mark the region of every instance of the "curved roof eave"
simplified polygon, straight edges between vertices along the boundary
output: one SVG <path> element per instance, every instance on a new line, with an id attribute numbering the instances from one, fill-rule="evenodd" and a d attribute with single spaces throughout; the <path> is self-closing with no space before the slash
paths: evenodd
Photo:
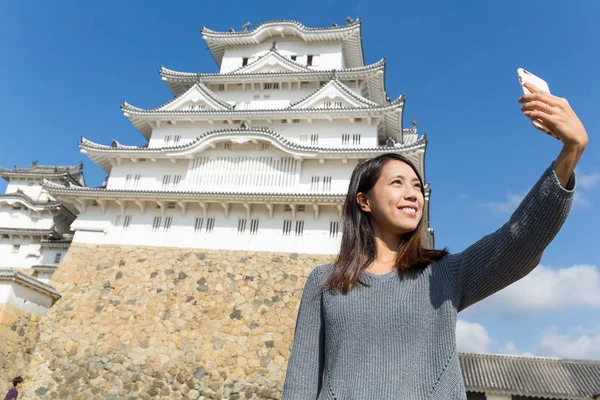
<path id="1" fill-rule="evenodd" d="M 354 39 L 358 48 L 358 57 L 357 64 L 364 64 L 364 53 L 362 47 L 362 21 L 359 19 L 345 25 L 335 26 L 324 28 L 309 28 L 296 21 L 290 20 L 270 21 L 259 24 L 253 29 L 240 32 L 220 32 L 211 30 L 205 27 L 201 29 L 202 36 L 216 63 L 220 68 L 224 52 L 224 48 L 234 39 L 237 45 L 250 44 L 255 44 L 272 37 L 270 30 L 276 30 L 275 34 L 279 35 L 283 32 L 284 28 L 288 28 L 294 31 L 294 36 L 299 37 L 306 41 L 317 38 L 323 41 L 334 40 L 343 40 L 349 38 Z"/>
<path id="2" fill-rule="evenodd" d="M 101 145 L 82 138 L 79 144 L 81 149 L 89 153 L 97 154 L 96 158 L 102 157 L 101 154 L 112 154 L 116 157 L 119 153 L 131 156 L 149 157 L 153 155 L 167 157 L 173 157 L 184 156 L 201 151 L 214 141 L 250 141 L 257 140 L 269 142 L 282 151 L 294 156 L 317 158 L 327 156 L 339 156 L 370 153 L 381 153 L 389 151 L 408 151 L 420 149 L 426 147 L 427 143 L 426 137 L 419 138 L 409 145 L 404 145 L 393 147 L 382 146 L 369 148 L 365 147 L 361 148 L 345 147 L 332 148 L 315 146 L 305 146 L 292 142 L 274 131 L 267 129 L 221 129 L 206 132 L 190 143 L 174 147 L 158 148 L 139 147 L 134 149 L 128 146 L 123 148 Z"/>

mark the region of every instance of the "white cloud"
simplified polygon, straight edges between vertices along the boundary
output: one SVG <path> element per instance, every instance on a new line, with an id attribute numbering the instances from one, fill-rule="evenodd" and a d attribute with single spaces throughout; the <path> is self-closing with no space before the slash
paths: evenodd
<path id="1" fill-rule="evenodd" d="M 596 187 L 600 181 L 600 173 L 587 174 L 577 171 L 577 183 L 580 188 L 587 189 L 592 189 Z"/>
<path id="2" fill-rule="evenodd" d="M 595 189 L 600 183 L 600 173 L 595 173 L 587 174 L 577 171 L 577 189 L 574 198 L 574 205 L 577 206 L 586 207 L 586 208 L 591 206 L 591 202 L 588 198 L 588 190 Z M 485 202 L 480 204 L 487 208 L 495 215 L 502 216 L 502 215 L 511 214 L 517 208 L 524 198 L 526 194 L 518 194 L 510 192 L 506 194 L 506 198 L 504 201 L 492 202 Z"/>
<path id="3" fill-rule="evenodd" d="M 488 315 L 493 314 L 514 317 L 571 310 L 575 308 L 585 308 L 600 309 L 600 269 L 592 265 L 576 265 L 568 268 L 554 269 L 540 265 L 529 274 L 529 275 L 479 303 L 464 311 L 464 315 Z"/>
<path id="4" fill-rule="evenodd" d="M 593 333 L 589 333 L 577 334 L 572 332 L 568 333 L 558 333 L 556 327 L 552 327 L 541 333 L 538 342 L 539 353 L 548 356 L 552 356 L 564 358 L 587 359 L 600 359 L 600 330 Z"/>
<path id="5" fill-rule="evenodd" d="M 579 191 L 575 191 L 574 196 L 574 206 L 590 207 L 591 203 L 588 199 L 587 193 L 581 191 L 581 190 Z"/>
<path id="6" fill-rule="evenodd" d="M 517 208 L 524 198 L 524 195 L 520 194 L 508 193 L 506 196 L 506 200 L 501 202 L 488 202 L 482 204 L 496 215 L 506 214 L 510 214 Z"/>
<path id="7" fill-rule="evenodd" d="M 489 352 L 492 341 L 484 326 L 478 323 L 471 323 L 460 319 L 457 321 L 456 332 L 457 347 L 459 351 L 466 352 L 476 352 L 480 353 L 485 352 Z"/>

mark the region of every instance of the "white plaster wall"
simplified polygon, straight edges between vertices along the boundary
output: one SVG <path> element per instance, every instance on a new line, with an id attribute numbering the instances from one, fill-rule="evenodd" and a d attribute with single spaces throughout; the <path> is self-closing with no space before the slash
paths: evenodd
<path id="1" fill-rule="evenodd" d="M 11 282 L 0 281 L 0 293 L 4 292 L 5 303 L 11 305 L 20 310 L 42 316 L 46 314 L 48 310 L 52 305 L 52 298 L 49 296 L 24 286 L 22 284 Z M 0 295 L 0 299 L 4 296 Z"/>
<path id="2" fill-rule="evenodd" d="M 0 227 L 7 228 L 34 229 L 51 229 L 54 224 L 54 218 L 50 211 L 44 211 L 37 213 L 28 209 L 14 209 L 10 206 L 6 205 L 0 205 Z M 31 219 L 34 215 L 39 215 L 39 220 Z M 24 207 L 21 203 L 21 207 Z"/>
<path id="3" fill-rule="evenodd" d="M 33 240 L 27 238 L 23 239 L 15 238 L 10 239 L 6 238 L 0 238 L 0 267 L 25 268 L 30 268 L 32 265 L 39 264 L 41 257 L 41 249 L 38 238 Z M 18 252 L 14 253 L 12 247 L 17 244 L 20 244 Z"/>
<path id="4" fill-rule="evenodd" d="M 316 81 L 304 82 L 305 83 L 295 82 L 281 82 L 278 89 L 265 89 L 263 83 L 270 83 L 267 77 L 263 82 L 252 85 L 230 84 L 220 89 L 218 85 L 210 85 L 209 87 L 218 97 L 232 105 L 236 105 L 236 110 L 251 109 L 279 109 L 287 107 L 292 103 L 302 100 L 314 93 L 320 88 L 320 83 Z M 357 86 L 356 81 L 342 81 L 350 91 L 358 95 L 362 94 Z M 329 81 L 326 78 L 324 82 Z"/>
<path id="5" fill-rule="evenodd" d="M 39 273 L 36 275 L 36 279 L 43 283 L 49 284 L 51 277 L 52 274 L 48 273 Z"/>
<path id="6" fill-rule="evenodd" d="M 160 190 L 195 191 L 220 191 L 225 190 L 239 192 L 249 191 L 254 192 L 315 192 L 311 188 L 311 177 L 316 176 L 327 176 L 332 177 L 332 186 L 326 191 L 333 193 L 346 193 L 352 171 L 358 161 L 350 159 L 345 163 L 341 160 L 325 160 L 323 164 L 316 160 L 295 161 L 297 165 L 293 171 L 280 173 L 288 176 L 286 185 L 277 185 L 266 180 L 259 186 L 250 183 L 245 185 L 234 179 L 217 185 L 200 184 L 195 180 L 198 175 L 194 171 L 192 161 L 185 159 L 180 159 L 175 163 L 163 159 L 155 162 L 133 163 L 125 160 L 121 165 L 114 166 L 107 187 L 113 189 Z M 220 148 L 203 152 L 198 155 L 204 157 L 209 157 L 214 160 L 223 157 L 231 158 L 243 153 L 243 157 L 256 159 L 260 157 L 271 157 L 275 159 L 290 158 L 290 155 L 279 150 L 244 149 L 239 151 L 234 150 L 238 146 L 247 146 L 234 144 L 231 150 Z M 178 186 L 163 187 L 162 183 L 164 174 L 173 176 L 181 174 L 182 180 Z M 141 175 L 137 187 L 132 179 L 127 185 L 127 175 Z M 264 163 L 257 163 L 256 168 L 261 168 Z M 231 165 L 228 161 L 223 169 L 229 170 L 226 166 Z M 240 175 L 248 175 L 246 172 Z M 80 226 L 78 222 L 75 226 Z"/>
<path id="7" fill-rule="evenodd" d="M 68 249 L 63 249 L 41 248 L 42 253 L 41 257 L 40 264 L 47 265 L 52 265 L 59 264 L 65 256 Z M 57 255 L 60 255 L 57 262 L 56 263 Z"/>
<path id="8" fill-rule="evenodd" d="M 238 69 L 242 67 L 242 57 L 250 57 L 249 63 L 255 59 L 267 53 L 272 47 L 273 40 L 277 42 L 276 46 L 278 52 L 287 57 L 291 55 L 295 55 L 299 56 L 296 62 L 302 64 L 306 64 L 306 58 L 300 56 L 311 55 L 319 55 L 318 65 L 311 67 L 317 69 L 339 69 L 343 68 L 342 44 L 334 42 L 328 43 L 310 42 L 305 42 L 298 39 L 294 40 L 290 38 L 279 38 L 273 37 L 258 45 L 238 46 L 232 47 L 226 50 L 221 65 L 221 73 L 226 73 Z"/>
<path id="9" fill-rule="evenodd" d="M 11 193 L 15 193 L 20 190 L 25 194 L 35 200 L 41 197 L 46 198 L 43 196 L 41 196 L 42 192 L 42 189 L 39 181 L 37 181 L 14 178 L 11 178 L 7 185 L 5 193 L 7 194 Z"/>
<path id="10" fill-rule="evenodd" d="M 335 254 L 339 249 L 339 240 L 341 236 L 341 226 L 338 238 L 329 237 L 330 221 L 339 221 L 338 210 L 332 206 L 321 208 L 319 218 L 315 219 L 314 211 L 307 206 L 306 211 L 296 213 L 296 220 L 304 220 L 304 229 L 303 236 L 295 237 L 295 222 L 292 222 L 292 231 L 290 236 L 283 236 L 283 220 L 292 220 L 292 212 L 284 212 L 284 205 L 276 205 L 273 218 L 269 219 L 266 206 L 255 206 L 247 222 L 245 235 L 238 234 L 238 220 L 246 218 L 245 210 L 242 205 L 232 205 L 228 217 L 225 217 L 223 207 L 216 205 L 210 205 L 207 211 L 207 218 L 216 218 L 213 233 L 194 232 L 195 219 L 204 217 L 200 206 L 191 205 L 184 217 L 178 209 L 167 210 L 165 216 L 173 217 L 171 229 L 165 233 L 162 228 L 158 232 L 152 229 L 154 217 L 160 215 L 159 211 L 150 207 L 143 216 L 138 207 L 127 207 L 125 215 L 132 215 L 131 225 L 126 229 L 121 226 L 113 226 L 106 232 L 77 231 L 73 242 L 96 244 L 142 245 L 192 248 L 295 252 L 315 254 Z M 91 221 L 106 220 L 115 221 L 115 215 L 121 211 L 111 208 L 104 215 L 97 209 L 91 209 L 79 216 L 78 221 Z M 250 219 L 260 219 L 257 235 L 250 235 Z"/>
<path id="11" fill-rule="evenodd" d="M 185 159 L 179 159 L 174 163 L 166 159 L 160 159 L 153 162 L 148 159 L 146 161 L 134 163 L 130 161 L 123 161 L 121 165 L 116 165 L 112 167 L 111 174 L 107 183 L 107 189 L 123 189 L 125 188 L 142 190 L 161 189 L 162 181 L 164 175 L 185 174 L 189 164 L 189 160 Z M 126 187 L 127 175 L 141 175 L 138 186 L 135 185 L 135 180 L 131 180 Z"/>
<path id="12" fill-rule="evenodd" d="M 319 138 L 318 146 L 327 147 L 357 147 L 352 145 L 342 146 L 342 134 L 361 134 L 361 147 L 373 147 L 378 146 L 377 127 L 373 122 L 370 126 L 367 120 L 352 122 L 348 120 L 313 120 L 311 124 L 301 119 L 299 123 L 290 122 L 282 123 L 282 118 L 273 118 L 270 123 L 266 120 L 247 120 L 248 127 L 257 127 L 268 128 L 292 141 L 300 142 L 301 135 L 317 134 Z M 207 132 L 226 129 L 239 128 L 244 119 L 235 124 L 225 124 L 216 121 L 213 125 L 206 123 L 190 123 L 180 122 L 175 125 L 163 125 L 159 128 L 153 130 L 149 143 L 149 148 L 160 148 L 165 146 L 165 136 L 181 136 L 180 143 L 182 145 L 194 141 L 201 135 Z"/>

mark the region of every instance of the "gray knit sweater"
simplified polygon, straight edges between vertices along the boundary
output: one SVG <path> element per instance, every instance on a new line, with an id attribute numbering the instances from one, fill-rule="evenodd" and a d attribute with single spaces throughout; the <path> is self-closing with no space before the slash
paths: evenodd
<path id="1" fill-rule="evenodd" d="M 370 287 L 358 286 L 345 295 L 323 291 L 321 287 L 332 268 L 331 264 L 316 267 L 307 278 L 298 313 L 293 344 L 283 390 L 283 400 L 423 400 L 427 399 L 450 400 L 464 400 L 466 396 L 457 353 L 455 333 L 457 313 L 524 277 L 539 263 L 544 250 L 553 239 L 567 218 L 573 203 L 575 176 L 571 177 L 566 189 L 561 186 L 551 165 L 534 186 L 507 223 L 497 231 L 481 239 L 461 253 L 449 255 L 423 269 L 411 272 L 401 280 L 395 270 L 381 276 L 363 270 L 361 277 Z"/>

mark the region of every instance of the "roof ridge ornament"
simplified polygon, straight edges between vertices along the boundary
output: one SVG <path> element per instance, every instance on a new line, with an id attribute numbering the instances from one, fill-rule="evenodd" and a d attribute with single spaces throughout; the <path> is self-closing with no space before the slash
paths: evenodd
<path id="1" fill-rule="evenodd" d="M 277 41 L 273 41 L 272 44 L 272 46 L 270 50 L 273 51 L 277 51 L 277 45 L 276 47 Z"/>
<path id="2" fill-rule="evenodd" d="M 242 26 L 243 32 L 248 32 L 248 28 L 253 24 L 249 21 L 248 21 Z"/>
<path id="3" fill-rule="evenodd" d="M 334 69 L 332 69 L 332 78 L 330 79 L 335 80 L 339 79 L 337 77 L 337 71 L 334 67 Z"/>

